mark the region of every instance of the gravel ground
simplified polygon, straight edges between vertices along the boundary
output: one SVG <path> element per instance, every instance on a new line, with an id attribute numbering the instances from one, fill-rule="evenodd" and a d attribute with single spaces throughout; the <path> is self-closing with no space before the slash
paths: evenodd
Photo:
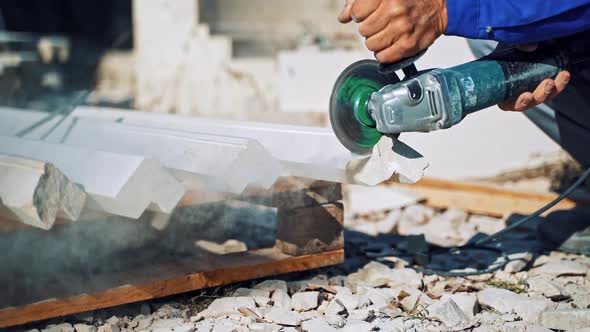
<path id="1" fill-rule="evenodd" d="M 452 210 L 437 210 L 415 203 L 416 199 L 396 200 L 405 203 L 372 211 L 352 210 L 346 220 L 346 262 L 340 266 L 282 276 L 276 279 L 250 281 L 154 301 L 139 303 L 81 314 L 28 326 L 20 329 L 48 332 L 97 332 L 142 331 L 166 332 L 217 331 L 413 331 L 590 331 L 590 258 L 547 250 L 537 237 L 536 228 L 538 220 L 519 228 L 493 245 L 495 250 L 465 250 L 452 254 L 441 248 L 461 245 L 501 229 L 517 217 L 504 220 Z M 471 272 L 492 267 L 500 268 L 492 273 L 462 277 L 445 277 L 442 272 L 433 275 L 423 273 L 425 268 L 440 271 Z"/>

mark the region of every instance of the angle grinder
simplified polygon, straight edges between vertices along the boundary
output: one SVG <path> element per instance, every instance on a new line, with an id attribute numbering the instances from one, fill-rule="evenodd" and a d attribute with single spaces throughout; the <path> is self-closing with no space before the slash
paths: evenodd
<path id="1" fill-rule="evenodd" d="M 353 153 L 368 154 L 383 135 L 396 139 L 403 132 L 426 132 L 449 128 L 459 123 L 469 114 L 517 97 L 524 92 L 534 90 L 545 78 L 555 78 L 558 73 L 573 64 L 572 48 L 562 44 L 543 47 L 531 53 L 513 49 L 506 49 L 494 52 L 484 58 L 447 69 L 432 69 L 418 72 L 414 63 L 425 51 L 413 57 L 391 64 L 383 64 L 373 60 L 362 60 L 354 63 L 344 70 L 335 83 L 330 100 L 329 113 L 333 130 L 342 144 Z M 404 73 L 403 80 L 396 74 L 400 71 Z"/>

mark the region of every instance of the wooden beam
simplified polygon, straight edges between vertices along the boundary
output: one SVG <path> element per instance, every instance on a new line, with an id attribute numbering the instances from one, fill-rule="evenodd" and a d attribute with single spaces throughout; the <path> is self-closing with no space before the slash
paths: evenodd
<path id="1" fill-rule="evenodd" d="M 395 183 L 387 183 L 392 186 L 412 190 L 426 198 L 426 204 L 439 208 L 455 208 L 464 210 L 472 213 L 483 214 L 498 217 L 504 217 L 514 213 L 529 214 L 540 208 L 557 197 L 558 195 L 550 193 L 534 193 L 517 191 L 486 185 L 429 178 L 425 178 L 415 184 L 410 185 Z M 544 214 L 557 210 L 570 209 L 577 204 L 571 200 L 565 199 Z"/>
<path id="2" fill-rule="evenodd" d="M 48 300 L 13 308 L 7 308 L 0 310 L 0 328 L 18 325 L 40 320 L 109 307 L 167 296 L 200 289 L 268 276 L 312 269 L 341 263 L 344 259 L 344 250 L 340 249 L 304 256 L 294 257 L 283 254 L 274 248 L 270 248 L 240 253 L 224 255 L 216 259 L 214 265 L 210 265 L 198 260 L 186 260 L 159 266 L 152 266 L 132 273 L 134 278 L 144 278 L 149 275 L 155 275 L 162 270 L 172 275 L 180 270 L 200 268 L 202 271 L 178 274 L 174 277 L 109 289 L 91 294 L 85 294 L 59 299 Z M 105 276 L 114 279 L 122 276 Z M 130 281 L 128 277 L 123 280 Z"/>

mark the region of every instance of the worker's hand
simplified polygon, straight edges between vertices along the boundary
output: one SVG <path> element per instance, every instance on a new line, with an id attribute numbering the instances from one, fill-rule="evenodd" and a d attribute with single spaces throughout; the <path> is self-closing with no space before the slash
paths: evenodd
<path id="1" fill-rule="evenodd" d="M 366 38 L 366 47 L 375 53 L 375 57 L 382 63 L 391 63 L 414 55 L 427 48 L 440 36 L 445 32 L 447 25 L 447 19 L 446 0 L 346 0 L 345 8 L 338 18 L 341 23 L 346 23 L 353 21 L 359 24 L 359 33 Z"/>
<path id="2" fill-rule="evenodd" d="M 515 99 L 499 104 L 499 108 L 505 111 L 514 111 L 521 112 L 546 102 L 555 97 L 563 91 L 569 83 L 571 75 L 568 71 L 561 71 L 556 77 L 555 79 L 546 79 L 540 83 L 536 89 L 532 92 L 525 92 Z M 532 52 L 537 49 L 537 44 L 532 44 L 530 45 L 522 45 L 518 47 L 521 51 Z M 504 47 L 502 44 L 500 48 Z"/>

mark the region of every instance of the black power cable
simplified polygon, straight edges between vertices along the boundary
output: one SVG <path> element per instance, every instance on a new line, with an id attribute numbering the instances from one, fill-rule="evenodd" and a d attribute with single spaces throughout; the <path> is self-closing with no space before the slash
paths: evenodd
<path id="1" fill-rule="evenodd" d="M 555 199 L 533 213 L 518 220 L 502 230 L 479 240 L 473 243 L 458 247 L 446 248 L 440 250 L 435 254 L 456 254 L 466 250 L 477 250 L 494 251 L 500 254 L 504 258 L 503 262 L 493 265 L 486 269 L 480 269 L 472 271 L 459 271 L 455 272 L 416 267 L 416 270 L 425 274 L 434 274 L 449 277 L 461 277 L 484 274 L 493 272 L 502 268 L 509 262 L 508 254 L 498 248 L 485 245 L 494 241 L 524 224 L 538 217 L 567 197 L 576 189 L 587 180 L 590 175 L 590 167 L 588 167 L 577 180 Z"/>

